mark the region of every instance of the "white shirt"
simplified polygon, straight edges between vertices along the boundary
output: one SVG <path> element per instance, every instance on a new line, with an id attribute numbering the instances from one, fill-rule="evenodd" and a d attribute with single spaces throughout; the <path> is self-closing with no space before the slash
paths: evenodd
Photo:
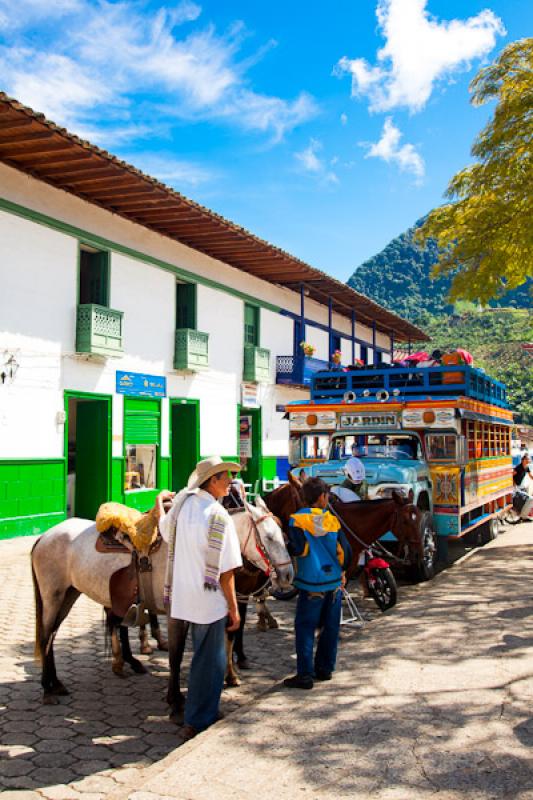
<path id="1" fill-rule="evenodd" d="M 217 502 L 209 492 L 201 490 L 185 500 L 178 516 L 175 543 L 175 549 L 170 617 L 200 624 L 207 624 L 220 620 L 228 614 L 227 602 L 219 585 L 215 591 L 204 589 L 204 581 L 208 544 L 208 528 L 210 515 L 215 511 L 225 517 L 226 525 L 219 572 L 223 573 L 242 565 L 239 541 L 232 519 L 225 509 Z M 167 539 L 165 525 L 168 515 L 160 523 L 162 534 Z"/>

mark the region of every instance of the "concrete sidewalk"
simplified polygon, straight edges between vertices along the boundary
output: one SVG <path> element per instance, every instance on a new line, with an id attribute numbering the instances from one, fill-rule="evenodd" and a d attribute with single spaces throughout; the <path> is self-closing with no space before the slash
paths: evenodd
<path id="1" fill-rule="evenodd" d="M 364 633 L 343 629 L 338 670 L 332 682 L 317 684 L 310 693 L 275 687 L 256 702 L 234 714 L 145 771 L 145 782 L 134 791 L 121 789 L 108 796 L 114 800 L 150 800 L 172 798 L 183 800 L 292 800 L 296 797 L 328 799 L 343 797 L 379 800 L 407 800 L 438 796 L 439 800 L 502 798 L 533 800 L 532 746 L 533 742 L 533 619 L 532 615 L 533 583 L 533 523 L 508 530 L 494 542 L 442 573 L 432 583 L 420 586 L 417 594 L 386 617 L 366 627 Z"/>

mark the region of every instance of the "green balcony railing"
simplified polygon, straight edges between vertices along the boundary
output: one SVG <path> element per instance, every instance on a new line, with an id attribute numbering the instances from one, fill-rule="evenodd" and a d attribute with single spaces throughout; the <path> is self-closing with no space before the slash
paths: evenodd
<path id="1" fill-rule="evenodd" d="M 209 334 L 188 328 L 176 329 L 175 336 L 174 368 L 178 370 L 196 370 L 209 367 Z"/>
<path id="2" fill-rule="evenodd" d="M 243 380 L 250 382 L 269 382 L 270 378 L 270 351 L 253 345 L 245 345 L 244 350 L 244 361 Z"/>
<path id="3" fill-rule="evenodd" d="M 77 308 L 76 341 L 76 352 L 108 356 L 120 356 L 123 352 L 123 312 L 93 304 L 79 304 Z"/>

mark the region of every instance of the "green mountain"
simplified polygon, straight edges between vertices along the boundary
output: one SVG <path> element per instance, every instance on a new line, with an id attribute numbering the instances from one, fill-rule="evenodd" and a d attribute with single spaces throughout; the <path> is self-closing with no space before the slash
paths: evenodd
<path id="1" fill-rule="evenodd" d="M 483 310 L 468 302 L 457 302 L 454 307 L 449 304 L 447 297 L 451 281 L 450 277 L 431 280 L 430 273 L 439 256 L 436 242 L 429 241 L 423 248 L 413 242 L 415 230 L 424 220 L 420 220 L 415 226 L 389 243 L 380 253 L 360 266 L 348 281 L 350 286 L 398 314 L 417 323 L 430 337 L 431 341 L 414 345 L 415 349 L 450 351 L 460 347 L 467 349 L 474 357 L 474 364 L 507 385 L 510 400 L 518 422 L 533 424 L 533 360 L 521 347 L 521 343 L 533 341 L 533 319 L 531 313 L 533 289 L 533 279 L 529 278 L 525 284 L 510 292 Z"/>
<path id="2" fill-rule="evenodd" d="M 433 281 L 430 277 L 431 269 L 438 259 L 439 251 L 437 244 L 430 240 L 424 248 L 414 243 L 414 232 L 424 222 L 423 218 L 407 231 L 391 241 L 381 252 L 358 267 L 348 281 L 348 285 L 405 318 L 422 322 L 426 314 L 434 315 L 448 314 L 454 311 L 447 298 L 451 282 L 451 277 L 444 277 Z M 532 308 L 533 279 L 529 278 L 524 285 L 507 293 L 498 300 L 491 303 L 491 307 Z"/>

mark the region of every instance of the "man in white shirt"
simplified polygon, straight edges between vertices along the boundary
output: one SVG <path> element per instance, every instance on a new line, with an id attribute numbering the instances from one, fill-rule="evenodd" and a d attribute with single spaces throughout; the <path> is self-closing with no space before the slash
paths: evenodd
<path id="1" fill-rule="evenodd" d="M 217 720 L 226 664 L 225 643 L 225 630 L 237 630 L 240 622 L 234 583 L 234 570 L 242 565 L 239 542 L 231 517 L 218 501 L 227 494 L 232 478 L 230 473 L 240 470 L 240 464 L 225 462 L 219 457 L 212 457 L 199 462 L 189 479 L 187 489 L 179 494 L 168 514 L 161 519 L 159 524 L 162 535 L 169 543 L 169 580 L 170 588 L 168 630 L 169 636 L 169 656 L 171 668 L 178 655 L 181 661 L 180 645 L 183 638 L 183 629 L 190 625 L 192 635 L 193 655 L 188 682 L 188 688 L 182 736 L 188 740 Z M 179 685 L 173 688 L 179 695 Z"/>

